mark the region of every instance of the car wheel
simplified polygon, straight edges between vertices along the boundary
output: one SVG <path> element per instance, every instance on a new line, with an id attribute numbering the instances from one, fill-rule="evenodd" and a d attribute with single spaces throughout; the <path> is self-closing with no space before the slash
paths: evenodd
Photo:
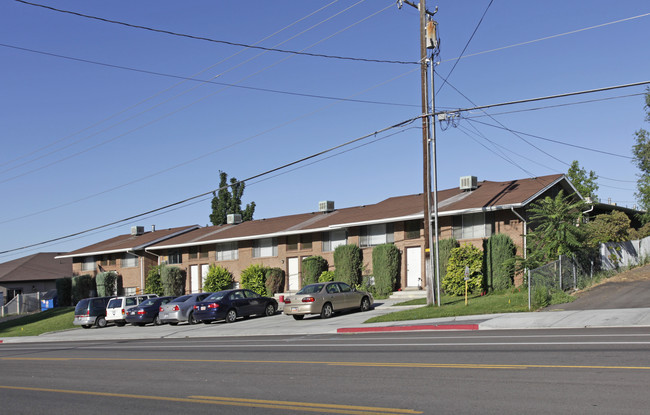
<path id="1" fill-rule="evenodd" d="M 145 323 L 138 323 L 136 324 L 140 327 L 143 327 L 147 324 Z"/>
<path id="2" fill-rule="evenodd" d="M 305 315 L 292 315 L 292 317 L 296 320 L 303 320 L 304 316 Z"/>
<path id="3" fill-rule="evenodd" d="M 116 324 L 115 322 L 116 326 L 121 327 L 125 326 L 125 323 L 123 322 L 116 322 Z"/>
<path id="4" fill-rule="evenodd" d="M 371 305 L 368 297 L 363 297 L 361 301 L 360 310 L 363 312 L 368 311 L 371 307 Z"/>
<path id="5" fill-rule="evenodd" d="M 275 311 L 275 306 L 271 303 L 270 303 L 266 306 L 265 311 L 265 316 L 271 316 L 275 314 L 276 310 Z"/>
<path id="6" fill-rule="evenodd" d="M 326 319 L 331 317 L 333 313 L 332 305 L 329 303 L 325 303 L 327 304 L 324 304 L 322 309 L 320 315 L 322 319 Z"/>
<path id="7" fill-rule="evenodd" d="M 169 324 L 173 326 L 175 326 L 179 323 L 177 322 L 170 322 Z"/>
<path id="8" fill-rule="evenodd" d="M 235 321 L 237 317 L 237 314 L 235 309 L 230 309 L 227 313 L 225 319 L 226 323 L 231 323 Z"/>
<path id="9" fill-rule="evenodd" d="M 203 324 L 211 324 L 212 320 L 203 320 L 203 322 L 202 320 Z"/>
<path id="10" fill-rule="evenodd" d="M 89 329 L 93 326 L 91 325 L 83 325 L 81 326 L 85 329 Z"/>
<path id="11" fill-rule="evenodd" d="M 97 327 L 103 328 L 106 327 L 107 323 L 105 317 L 101 316 L 97 318 L 96 323 Z"/>
<path id="12" fill-rule="evenodd" d="M 190 312 L 188 316 L 188 321 L 190 325 L 198 324 L 199 322 L 198 320 L 194 318 L 194 316 L 193 312 Z"/>
<path id="13" fill-rule="evenodd" d="M 154 324 L 154 325 L 158 326 L 163 324 L 163 322 L 161 320 L 159 316 L 156 316 L 153 322 Z"/>

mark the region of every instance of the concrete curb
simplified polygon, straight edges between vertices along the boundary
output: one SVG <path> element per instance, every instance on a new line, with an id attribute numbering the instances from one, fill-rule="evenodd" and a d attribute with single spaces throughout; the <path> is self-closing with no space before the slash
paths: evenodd
<path id="1" fill-rule="evenodd" d="M 367 327 L 357 327 L 341 328 L 337 329 L 337 333 L 356 333 L 379 332 L 413 331 L 447 330 L 453 331 L 468 330 L 479 330 L 479 324 L 443 324 L 441 325 L 419 325 L 397 326 Z"/>

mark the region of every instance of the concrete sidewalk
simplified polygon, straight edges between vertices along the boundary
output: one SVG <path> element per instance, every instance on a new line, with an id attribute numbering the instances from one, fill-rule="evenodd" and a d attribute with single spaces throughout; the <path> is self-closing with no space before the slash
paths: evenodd
<path id="1" fill-rule="evenodd" d="M 74 329 L 28 337 L 0 337 L 0 343 L 55 342 L 72 341 L 90 341 L 183 338 L 286 335 L 284 336 L 399 331 L 471 330 L 566 328 L 609 327 L 650 327 L 650 308 L 567 311 L 553 311 L 495 314 L 364 324 L 370 317 L 389 313 L 406 307 L 394 307 L 391 301 L 383 300 L 372 311 L 347 313 L 323 320 L 316 316 L 297 321 L 290 317 L 282 314 L 270 317 L 251 318 L 230 324 L 219 322 L 207 325 L 202 324 L 192 325 L 188 324 L 138 327 L 131 326 L 84 329 Z"/>

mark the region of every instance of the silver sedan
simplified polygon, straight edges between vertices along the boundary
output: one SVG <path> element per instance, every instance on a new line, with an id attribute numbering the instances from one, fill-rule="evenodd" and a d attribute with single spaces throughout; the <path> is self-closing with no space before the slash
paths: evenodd
<path id="1" fill-rule="evenodd" d="M 374 302 L 372 295 L 368 292 L 358 291 L 347 284 L 342 282 L 326 282 L 307 285 L 295 294 L 289 296 L 285 296 L 284 301 L 285 305 L 283 309 L 284 314 L 291 315 L 297 320 L 302 320 L 305 315 L 316 314 L 320 314 L 321 318 L 327 318 L 331 317 L 333 313 L 344 310 L 357 309 L 364 311 L 369 310 Z"/>
<path id="2" fill-rule="evenodd" d="M 212 293 L 196 293 L 194 294 L 190 294 L 179 297 L 168 303 L 160 307 L 159 317 L 162 323 L 168 323 L 172 325 L 176 325 L 180 322 L 188 321 L 191 324 L 197 324 L 198 322 L 193 315 L 193 306 L 198 302 L 202 301 Z"/>

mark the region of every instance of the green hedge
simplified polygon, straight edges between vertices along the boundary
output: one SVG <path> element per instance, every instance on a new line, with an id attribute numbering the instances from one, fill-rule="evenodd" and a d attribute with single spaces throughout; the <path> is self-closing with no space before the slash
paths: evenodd
<path id="1" fill-rule="evenodd" d="M 334 252 L 334 260 L 336 280 L 344 282 L 354 287 L 361 283 L 362 267 L 362 250 L 356 245 L 351 244 L 347 245 L 341 245 L 336 248 Z"/>
<path id="2" fill-rule="evenodd" d="M 72 277 L 63 277 L 65 278 L 60 278 L 55 281 L 57 293 L 57 301 L 59 307 L 67 307 L 72 305 Z"/>
<path id="3" fill-rule="evenodd" d="M 514 282 L 514 259 L 516 255 L 516 246 L 510 237 L 505 234 L 496 234 L 488 238 L 484 246 L 485 257 L 485 271 L 487 287 L 493 290 L 498 291 L 504 290 L 512 286 Z"/>
<path id="4" fill-rule="evenodd" d="M 260 265 L 255 264 L 251 265 L 242 271 L 240 278 L 241 287 L 244 288 L 249 289 L 261 295 L 265 296 L 267 295 L 266 286 L 266 274 L 268 267 Z"/>
<path id="5" fill-rule="evenodd" d="M 482 270 L 483 260 L 483 252 L 479 249 L 470 244 L 466 244 L 461 247 L 452 249 L 445 278 L 442 280 L 441 285 L 446 294 L 461 296 L 465 294 L 465 268 L 469 267 L 468 293 L 482 292 L 484 286 L 484 282 Z"/>
<path id="6" fill-rule="evenodd" d="M 373 272 L 375 285 L 374 292 L 381 296 L 387 295 L 394 291 L 400 272 L 400 251 L 394 244 L 384 244 L 373 247 L 372 256 Z"/>
<path id="7" fill-rule="evenodd" d="M 215 292 L 225 290 L 231 288 L 234 282 L 234 278 L 231 272 L 227 269 L 221 266 L 218 266 L 214 264 L 210 264 L 208 272 L 203 286 L 203 291 L 208 292 Z"/>
<path id="8" fill-rule="evenodd" d="M 148 294 L 155 294 L 159 296 L 163 296 L 164 292 L 161 279 L 161 270 L 164 265 L 158 265 L 150 268 L 148 272 L 146 277 L 144 291 Z"/>
<path id="9" fill-rule="evenodd" d="M 320 256 L 312 256 L 305 258 L 302 262 L 302 285 L 303 287 L 309 284 L 317 283 L 321 274 L 329 269 L 329 266 L 327 260 Z"/>
<path id="10" fill-rule="evenodd" d="M 108 296 L 114 296 L 117 292 L 117 284 L 118 276 L 116 272 L 112 271 L 102 272 L 97 275 L 95 279 L 97 290 L 97 295 L 101 297 Z"/>
<path id="11" fill-rule="evenodd" d="M 185 290 L 185 275 L 184 271 L 177 267 L 173 266 L 163 266 L 161 270 L 161 280 L 163 291 L 164 296 L 179 296 L 184 294 Z"/>
<path id="12" fill-rule="evenodd" d="M 71 285 L 72 301 L 75 306 L 81 299 L 91 297 L 96 291 L 95 280 L 89 275 L 73 276 L 72 278 Z"/>
<path id="13" fill-rule="evenodd" d="M 334 271 L 323 271 L 319 277 L 318 278 L 318 282 L 322 283 L 323 282 L 327 282 L 334 281 L 335 277 L 335 275 Z"/>
<path id="14" fill-rule="evenodd" d="M 265 283 L 266 289 L 268 295 L 272 295 L 276 293 L 284 292 L 285 278 L 284 271 L 280 268 L 267 268 L 265 277 L 266 279 Z"/>
<path id="15" fill-rule="evenodd" d="M 447 269 L 452 250 L 459 247 L 459 244 L 457 240 L 453 238 L 448 238 L 439 241 L 439 247 L 438 249 L 440 265 L 439 269 L 440 275 L 439 274 L 440 281 L 444 280 L 447 272 Z M 433 248 L 435 249 L 435 243 Z"/>

